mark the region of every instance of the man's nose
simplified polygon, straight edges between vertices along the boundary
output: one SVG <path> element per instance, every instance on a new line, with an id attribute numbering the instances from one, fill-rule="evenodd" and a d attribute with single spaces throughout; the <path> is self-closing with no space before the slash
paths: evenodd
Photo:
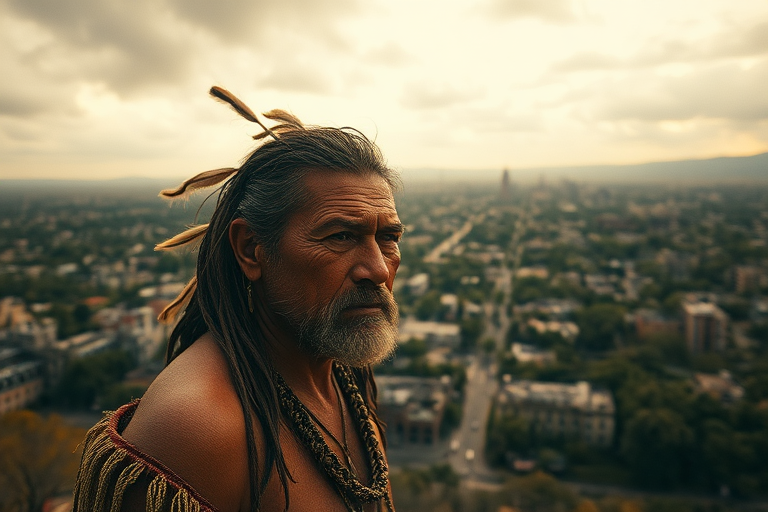
<path id="1" fill-rule="evenodd" d="M 390 270 L 385 257 L 375 240 L 364 245 L 359 254 L 359 259 L 352 270 L 352 279 L 357 284 L 361 284 L 368 280 L 375 285 L 379 285 L 386 282 L 389 278 L 390 274 Z"/>

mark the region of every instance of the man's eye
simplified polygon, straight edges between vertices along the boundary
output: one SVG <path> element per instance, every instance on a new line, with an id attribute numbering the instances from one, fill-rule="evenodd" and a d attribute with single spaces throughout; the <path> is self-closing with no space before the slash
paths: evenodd
<path id="1" fill-rule="evenodd" d="M 352 239 L 353 238 L 353 234 L 349 232 L 338 232 L 340 233 L 335 233 L 327 237 L 331 240 L 338 241 L 348 241 Z"/>
<path id="2" fill-rule="evenodd" d="M 401 234 L 386 234 L 381 237 L 386 241 L 389 242 L 399 243 L 401 238 Z"/>

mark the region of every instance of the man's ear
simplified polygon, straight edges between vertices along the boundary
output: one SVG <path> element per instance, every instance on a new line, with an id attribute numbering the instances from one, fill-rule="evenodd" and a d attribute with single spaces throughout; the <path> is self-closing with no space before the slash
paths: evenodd
<path id="1" fill-rule="evenodd" d="M 256 243 L 255 236 L 248 226 L 244 219 L 239 218 L 232 221 L 229 227 L 229 240 L 238 263 L 246 277 L 250 281 L 256 281 L 261 277 L 263 257 L 262 247 Z"/>

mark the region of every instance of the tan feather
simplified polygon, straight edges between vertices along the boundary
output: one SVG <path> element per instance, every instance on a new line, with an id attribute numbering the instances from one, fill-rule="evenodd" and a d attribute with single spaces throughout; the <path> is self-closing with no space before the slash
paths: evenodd
<path id="1" fill-rule="evenodd" d="M 196 276 L 190 280 L 182 291 L 158 316 L 158 321 L 161 323 L 169 323 L 173 321 L 178 314 L 187 304 L 196 290 L 197 282 Z"/>
<path id="2" fill-rule="evenodd" d="M 161 243 L 155 246 L 155 251 L 172 250 L 184 246 L 193 242 L 204 235 L 208 228 L 209 224 L 202 224 L 188 229 Z"/>
<path id="3" fill-rule="evenodd" d="M 305 128 L 301 126 L 297 126 L 292 124 L 279 124 L 272 127 L 271 131 L 278 135 L 293 132 L 304 130 Z M 259 140 L 271 135 L 271 134 L 266 132 L 262 132 L 253 136 L 253 140 Z"/>
<path id="4" fill-rule="evenodd" d="M 213 86 L 210 90 L 209 93 L 216 98 L 230 105 L 236 112 L 249 121 L 260 124 L 253 111 L 238 98 L 227 90 L 217 86 Z"/>
<path id="5" fill-rule="evenodd" d="M 228 104 L 239 114 L 246 119 L 259 125 L 263 130 L 271 135 L 275 140 L 278 137 L 266 126 L 258 119 L 251 109 L 229 91 L 217 86 L 213 86 L 209 91 L 212 96 Z"/>
<path id="6" fill-rule="evenodd" d="M 300 128 L 304 127 L 303 123 L 294 115 L 286 111 L 279 109 L 274 109 L 267 112 L 263 113 L 264 117 L 275 121 L 279 121 L 287 125 L 291 125 Z M 276 126 L 271 128 L 275 130 Z"/>
<path id="7" fill-rule="evenodd" d="M 193 177 L 185 181 L 178 187 L 174 189 L 166 189 L 161 191 L 159 195 L 168 199 L 184 198 L 188 197 L 193 191 L 217 185 L 228 178 L 240 169 L 235 168 L 221 168 L 200 173 Z"/>

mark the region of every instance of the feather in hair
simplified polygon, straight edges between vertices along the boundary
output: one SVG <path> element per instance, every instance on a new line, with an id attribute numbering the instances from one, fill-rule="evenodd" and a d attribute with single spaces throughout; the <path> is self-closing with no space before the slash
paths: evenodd
<path id="1" fill-rule="evenodd" d="M 208 228 L 209 224 L 205 224 L 195 226 L 186 230 L 163 242 L 155 246 L 155 251 L 172 250 L 184 246 L 193 242 L 204 235 Z"/>
<path id="2" fill-rule="evenodd" d="M 287 125 L 292 125 L 298 128 L 304 128 L 303 124 L 297 117 L 290 113 L 281 109 L 274 109 L 267 112 L 263 113 L 264 117 L 275 121 L 279 121 Z M 272 128 L 274 131 L 275 127 Z"/>
<path id="3" fill-rule="evenodd" d="M 161 323 L 170 323 L 187 304 L 196 290 L 197 284 L 197 279 L 196 276 L 190 280 L 182 291 L 158 316 L 158 321 Z"/>
<path id="4" fill-rule="evenodd" d="M 271 128 L 272 132 L 278 135 L 282 135 L 287 133 L 301 131 L 306 129 L 303 127 L 299 127 L 295 125 L 291 124 L 278 124 Z M 253 140 L 259 140 L 271 135 L 270 133 L 262 132 L 253 136 Z"/>
<path id="5" fill-rule="evenodd" d="M 188 198 L 193 191 L 217 185 L 238 171 L 240 169 L 234 168 L 221 168 L 200 173 L 193 177 L 185 181 L 178 187 L 174 189 L 167 189 L 163 190 L 158 194 L 162 197 L 171 199 L 182 198 Z"/>
<path id="6" fill-rule="evenodd" d="M 246 119 L 259 125 L 264 131 L 268 133 L 277 141 L 277 136 L 265 125 L 258 119 L 251 109 L 229 91 L 218 86 L 214 86 L 210 89 L 209 93 L 216 98 L 228 104 L 239 114 Z"/>

